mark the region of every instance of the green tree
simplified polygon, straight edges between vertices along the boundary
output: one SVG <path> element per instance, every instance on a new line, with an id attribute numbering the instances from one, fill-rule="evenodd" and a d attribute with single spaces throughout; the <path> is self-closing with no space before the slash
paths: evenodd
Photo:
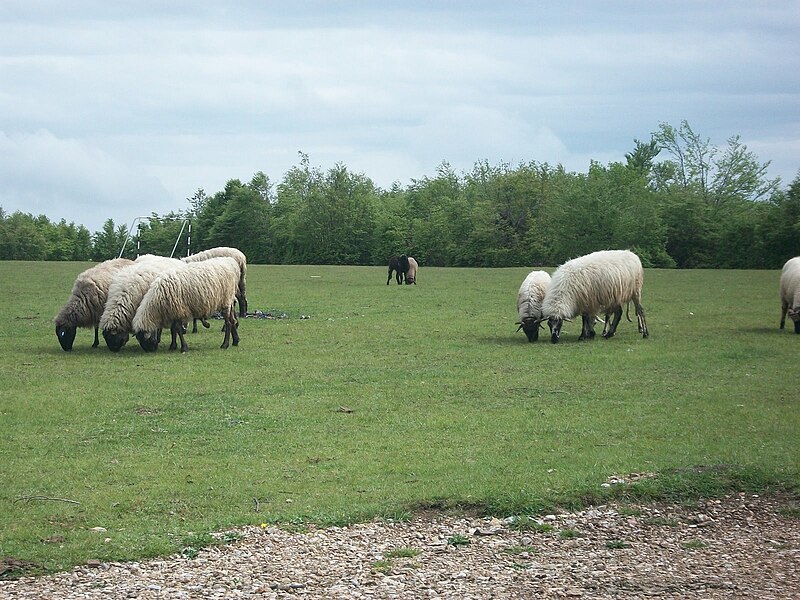
<path id="1" fill-rule="evenodd" d="M 770 162 L 759 163 L 757 158 L 740 140 L 739 135 L 729 138 L 727 147 L 719 159 L 715 159 L 721 152 L 708 138 L 704 139 L 692 129 L 685 119 L 677 129 L 666 123 L 659 123 L 659 131 L 653 134 L 653 141 L 663 150 L 668 152 L 670 158 L 654 166 L 657 188 L 662 190 L 677 187 L 695 192 L 707 203 L 717 207 L 732 201 L 754 201 L 766 198 L 780 186 L 780 178 L 768 179 L 766 175 Z"/>
<path id="2" fill-rule="evenodd" d="M 219 206 L 223 207 L 221 212 L 214 221 L 208 232 L 206 241 L 207 247 L 220 246 L 231 246 L 240 249 L 248 258 L 248 262 L 263 263 L 269 261 L 268 248 L 268 223 L 270 207 L 269 203 L 263 196 L 258 187 L 249 184 L 244 186 L 238 179 L 228 181 L 223 194 L 223 198 L 219 199 Z"/>
<path id="3" fill-rule="evenodd" d="M 109 219 L 104 222 L 103 228 L 92 236 L 92 260 L 99 262 L 113 258 L 116 258 L 119 254 L 127 235 L 127 228 L 123 225 L 115 227 L 113 219 Z M 135 248 L 129 242 L 125 249 L 124 257 L 133 258 L 135 254 Z"/>
<path id="4" fill-rule="evenodd" d="M 758 239 L 763 241 L 763 254 L 760 267 L 779 268 L 791 257 L 800 256 L 800 171 L 785 192 L 776 193 L 764 204 L 765 214 L 755 222 Z"/>
<path id="5" fill-rule="evenodd" d="M 2 219 L 2 225 L 0 229 L 0 260 L 44 260 L 46 256 L 46 239 L 35 219 L 29 214 L 25 214 L 18 211 Z"/>
<path id="6" fill-rule="evenodd" d="M 140 254 L 154 254 L 162 256 L 171 256 L 178 257 L 185 256 L 187 248 L 188 227 L 184 225 L 189 215 L 178 212 L 171 212 L 162 217 L 155 213 L 151 214 L 149 218 L 138 224 L 138 228 L 134 239 Z"/>

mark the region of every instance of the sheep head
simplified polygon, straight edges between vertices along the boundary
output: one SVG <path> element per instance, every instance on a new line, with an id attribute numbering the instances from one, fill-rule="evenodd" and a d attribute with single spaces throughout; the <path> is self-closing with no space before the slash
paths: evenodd
<path id="1" fill-rule="evenodd" d="M 103 329 L 102 333 L 109 349 L 114 352 L 119 352 L 123 346 L 127 343 L 129 336 L 127 332 L 121 333 L 113 330 Z"/>
<path id="2" fill-rule="evenodd" d="M 517 331 L 523 330 L 529 342 L 534 342 L 538 340 L 539 330 L 541 326 L 541 319 L 532 319 L 523 319 L 519 324 Z"/>
<path id="3" fill-rule="evenodd" d="M 153 352 L 157 350 L 159 342 L 158 331 L 140 331 L 136 333 L 136 337 L 140 344 L 140 345 L 145 352 Z"/>
<path id="4" fill-rule="evenodd" d="M 61 346 L 64 351 L 71 351 L 75 340 L 77 330 L 77 326 L 56 325 L 55 329 L 58 340 Z"/>
<path id="5" fill-rule="evenodd" d="M 551 341 L 554 345 L 559 342 L 561 330 L 564 320 L 564 319 L 556 317 L 550 317 L 548 320 L 548 325 L 550 329 L 551 335 Z"/>
<path id="6" fill-rule="evenodd" d="M 800 334 L 800 304 L 789 309 L 787 313 L 790 318 L 794 323 L 795 331 L 796 334 Z"/>

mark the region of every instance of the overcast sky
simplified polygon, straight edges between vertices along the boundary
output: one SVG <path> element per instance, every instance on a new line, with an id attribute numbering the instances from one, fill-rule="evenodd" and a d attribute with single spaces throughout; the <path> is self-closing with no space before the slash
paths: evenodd
<path id="1" fill-rule="evenodd" d="M 791 1 L 533 2 L 509 1 L 292 1 L 196 2 L 71 0 L 0 2 L 0 205 L 7 214 L 18 210 L 99 229 L 107 218 L 126 225 L 133 217 L 190 208 L 187 199 L 200 187 L 212 195 L 234 177 L 246 181 L 261 170 L 277 185 L 303 152 L 323 171 L 340 162 L 385 188 L 434 174 L 444 159 L 460 173 L 484 158 L 492 164 L 537 161 L 563 165 L 569 171 L 586 172 L 590 161 L 621 161 L 637 139 L 647 141 L 662 121 L 677 126 L 685 118 L 698 134 L 721 147 L 735 134 L 788 185 L 800 169 L 800 1 Z"/>

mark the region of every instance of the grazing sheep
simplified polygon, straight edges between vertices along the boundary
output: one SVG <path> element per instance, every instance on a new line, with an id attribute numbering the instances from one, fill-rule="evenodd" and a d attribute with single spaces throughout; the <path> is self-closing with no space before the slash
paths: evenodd
<path id="1" fill-rule="evenodd" d="M 63 351 L 71 351 L 78 327 L 94 327 L 94 342 L 92 347 L 96 348 L 99 344 L 98 329 L 100 319 L 106 303 L 110 284 L 115 273 L 119 270 L 133 264 L 131 260 L 120 258 L 105 261 L 80 273 L 75 281 L 68 301 L 54 319 L 56 334 Z"/>
<path id="2" fill-rule="evenodd" d="M 800 257 L 794 257 L 786 262 L 782 270 L 780 281 L 780 291 L 782 310 L 780 324 L 780 329 L 784 329 L 787 312 L 790 318 L 794 323 L 795 334 L 800 334 Z"/>
<path id="3" fill-rule="evenodd" d="M 551 282 L 551 276 L 545 271 L 537 270 L 529 273 L 519 288 L 517 299 L 517 307 L 520 320 L 518 330 L 523 330 L 529 342 L 537 342 L 542 316 L 542 302 Z"/>
<path id="4" fill-rule="evenodd" d="M 392 256 L 389 261 L 388 268 L 387 286 L 390 283 L 393 271 L 396 272 L 396 280 L 398 285 L 402 285 L 406 273 L 409 267 L 409 263 L 407 255 L 403 254 L 399 256 Z"/>
<path id="5" fill-rule="evenodd" d="M 416 279 L 418 268 L 418 262 L 411 256 L 407 257 L 408 264 L 408 268 L 405 274 L 405 283 L 408 285 L 412 284 L 416 285 Z"/>
<path id="6" fill-rule="evenodd" d="M 236 248 L 228 247 L 216 247 L 182 258 L 181 260 L 188 263 L 203 261 L 211 258 L 220 257 L 230 257 L 235 259 L 240 269 L 240 277 L 238 283 L 236 298 L 239 306 L 239 316 L 244 317 L 247 313 L 246 284 L 247 260 L 245 254 Z M 193 328 L 193 332 L 197 332 L 196 323 Z"/>
<path id="7" fill-rule="evenodd" d="M 169 326 L 174 336 L 179 335 L 181 342 L 181 352 L 187 352 L 187 347 L 183 334 L 183 324 L 193 318 L 207 317 L 219 311 L 225 319 L 225 335 L 221 348 L 227 348 L 232 335 L 234 347 L 239 343 L 238 324 L 233 306 L 240 279 L 240 267 L 236 260 L 230 257 L 217 257 L 198 262 L 191 262 L 180 268 L 168 270 L 154 279 L 135 314 L 132 323 L 132 329 L 144 351 L 156 351 L 159 341 L 158 330 Z"/>
<path id="8" fill-rule="evenodd" d="M 107 302 L 99 323 L 102 334 L 110 350 L 117 352 L 127 343 L 132 327 L 133 318 L 144 296 L 155 278 L 169 269 L 183 268 L 188 264 L 177 259 L 152 255 L 144 255 L 139 257 L 133 265 L 118 271 L 113 278 L 109 289 Z"/>
<path id="9" fill-rule="evenodd" d="M 594 338 L 594 327 L 598 313 L 613 314 L 613 320 L 607 318 L 602 337 L 613 337 L 622 315 L 622 306 L 628 302 L 634 303 L 640 333 L 646 338 L 649 334 L 640 300 L 643 281 L 643 269 L 638 255 L 626 250 L 609 250 L 596 252 L 570 260 L 560 266 L 552 276 L 551 284 L 542 302 L 542 320 L 547 319 L 551 334 L 552 343 L 558 343 L 563 322 L 577 315 L 581 315 L 583 323 L 580 339 Z"/>

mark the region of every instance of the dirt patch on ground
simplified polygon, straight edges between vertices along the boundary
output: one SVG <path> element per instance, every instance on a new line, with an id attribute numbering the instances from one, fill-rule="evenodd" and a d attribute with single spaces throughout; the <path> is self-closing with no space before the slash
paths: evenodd
<path id="1" fill-rule="evenodd" d="M 497 598 L 744 598 L 779 599 L 800 598 L 800 511 L 796 499 L 780 496 L 764 497 L 740 494 L 716 500 L 702 500 L 690 504 L 600 505 L 580 512 L 546 515 L 538 519 L 495 519 L 431 515 L 399 523 L 378 522 L 293 533 L 276 527 L 253 527 L 226 534 L 239 541 L 203 550 L 193 557 L 178 556 L 138 563 L 91 564 L 50 576 L 0 582 L 0 598 L 82 598 L 335 598 L 342 599 Z"/>

